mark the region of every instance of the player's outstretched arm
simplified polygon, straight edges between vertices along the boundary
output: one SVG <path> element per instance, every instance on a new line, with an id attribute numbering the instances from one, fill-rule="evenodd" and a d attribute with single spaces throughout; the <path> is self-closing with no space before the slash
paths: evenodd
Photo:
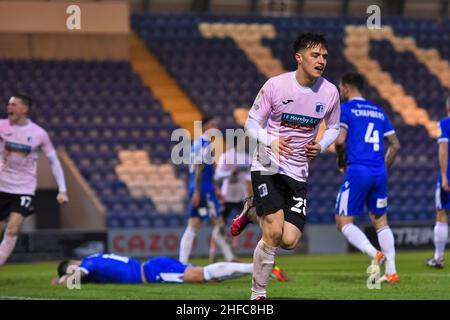
<path id="1" fill-rule="evenodd" d="M 204 167 L 204 163 L 200 163 L 202 164 L 196 164 L 195 173 L 195 187 L 191 200 L 191 206 L 195 208 L 199 206 L 200 202 L 201 186 L 202 178 Z"/>
<path id="2" fill-rule="evenodd" d="M 397 155 L 400 149 L 400 143 L 395 133 L 392 134 L 387 136 L 386 137 L 388 144 L 388 146 L 385 157 L 385 161 L 387 168 L 390 168 L 394 162 Z"/>
<path id="3" fill-rule="evenodd" d="M 314 142 L 308 144 L 305 147 L 306 154 L 309 160 L 316 158 L 319 154 L 325 152 L 329 146 L 333 144 L 339 136 L 340 130 L 340 102 L 338 90 L 335 88 L 331 98 L 331 107 L 326 113 L 323 119 L 325 124 L 326 128 L 321 139 L 318 143 Z"/>
<path id="4" fill-rule="evenodd" d="M 450 192 L 450 188 L 447 176 L 448 162 L 448 141 L 442 141 L 440 142 L 439 143 L 439 148 L 438 153 L 440 170 L 442 183 L 442 187 L 446 192 Z"/>
<path id="5" fill-rule="evenodd" d="M 61 204 L 65 203 L 69 201 L 67 193 L 67 190 L 64 175 L 61 164 L 55 150 L 52 151 L 48 153 L 47 152 L 47 157 L 51 166 L 52 172 L 54 176 L 58 186 L 59 192 L 57 196 L 57 201 Z"/>
<path id="6" fill-rule="evenodd" d="M 346 148 L 345 141 L 346 143 L 347 134 L 347 130 L 345 127 L 341 127 L 339 135 L 335 142 L 335 148 L 337 155 L 337 162 L 338 168 L 341 173 L 345 172 L 346 164 L 346 151 L 345 153 Z"/>

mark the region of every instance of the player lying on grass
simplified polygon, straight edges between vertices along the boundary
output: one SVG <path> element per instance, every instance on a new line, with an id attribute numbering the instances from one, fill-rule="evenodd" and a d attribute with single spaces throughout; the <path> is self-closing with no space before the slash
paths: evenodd
<path id="1" fill-rule="evenodd" d="M 208 265 L 204 267 L 184 264 L 177 260 L 169 257 L 160 256 L 152 258 L 144 262 L 129 257 L 112 254 L 102 254 L 98 253 L 87 257 L 80 261 L 74 260 L 66 260 L 61 262 L 58 266 L 57 270 L 59 277 L 52 279 L 51 284 L 65 284 L 72 279 L 69 277 L 77 271 L 80 272 L 81 283 L 125 283 L 130 284 L 153 283 L 198 283 L 224 280 L 252 274 L 253 264 L 248 263 L 221 262 Z M 274 270 L 273 275 L 279 282 L 284 280 L 278 276 L 280 273 Z"/>

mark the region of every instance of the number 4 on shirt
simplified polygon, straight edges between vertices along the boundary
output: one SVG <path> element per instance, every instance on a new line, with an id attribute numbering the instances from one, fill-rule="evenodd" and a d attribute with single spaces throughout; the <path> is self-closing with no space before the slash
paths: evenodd
<path id="1" fill-rule="evenodd" d="M 365 136 L 365 142 L 373 144 L 373 150 L 376 151 L 380 151 L 380 143 L 379 132 L 378 130 L 374 130 L 374 123 L 370 122 L 369 121 Z"/>

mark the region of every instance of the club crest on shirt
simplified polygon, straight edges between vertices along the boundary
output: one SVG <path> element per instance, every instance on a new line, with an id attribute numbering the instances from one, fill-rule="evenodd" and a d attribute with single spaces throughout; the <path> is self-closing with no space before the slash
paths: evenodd
<path id="1" fill-rule="evenodd" d="M 315 111 L 316 114 L 323 114 L 325 108 L 325 104 L 321 102 L 316 102 L 316 106 Z"/>

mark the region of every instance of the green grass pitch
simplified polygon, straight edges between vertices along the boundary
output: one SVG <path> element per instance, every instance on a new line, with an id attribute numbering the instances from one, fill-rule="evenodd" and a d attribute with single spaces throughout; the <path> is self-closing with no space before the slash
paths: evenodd
<path id="1" fill-rule="evenodd" d="M 380 289 L 369 290 L 366 285 L 368 260 L 366 256 L 357 253 L 330 256 L 312 255 L 281 256 L 277 258 L 277 264 L 284 268 L 289 278 L 288 282 L 282 283 L 271 279 L 268 288 L 268 299 L 371 299 L 450 299 L 450 268 L 441 270 L 430 269 L 424 265 L 424 260 L 431 255 L 431 251 L 397 252 L 397 268 L 401 282 L 396 286 L 383 284 Z M 252 281 L 250 276 L 221 282 L 196 284 L 103 285 L 91 284 L 81 285 L 81 290 L 70 290 L 65 287 L 50 285 L 50 279 L 56 275 L 56 262 L 7 264 L 0 270 L 0 299 L 107 299 L 194 300 L 198 299 L 207 300 L 237 299 L 248 300 Z M 196 259 L 192 262 L 202 265 L 208 263 L 203 259 Z"/>

